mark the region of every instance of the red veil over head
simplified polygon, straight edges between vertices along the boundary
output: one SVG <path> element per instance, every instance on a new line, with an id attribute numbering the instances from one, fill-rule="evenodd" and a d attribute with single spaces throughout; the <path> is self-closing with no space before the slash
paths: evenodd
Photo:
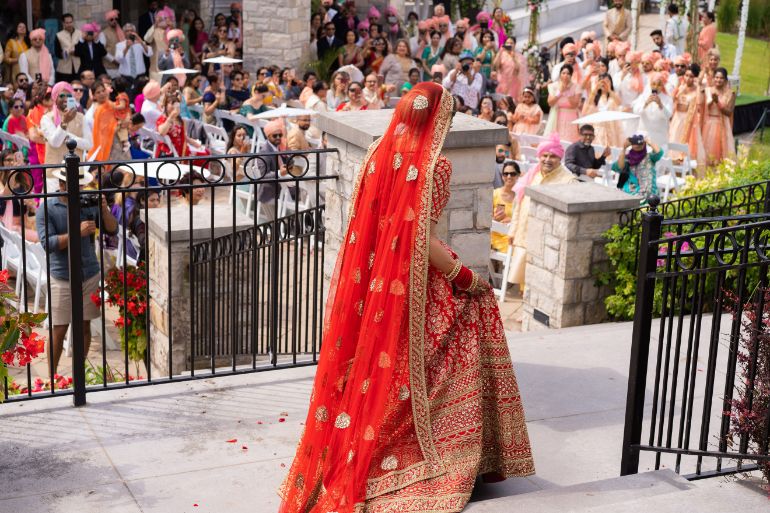
<path id="1" fill-rule="evenodd" d="M 281 488 L 282 512 L 351 512 L 372 493 L 369 481 L 375 473 L 379 483 L 388 482 L 391 488 L 380 486 L 378 494 L 394 489 L 393 483 L 415 482 L 444 472 L 431 438 L 423 359 L 425 335 L 425 306 L 433 171 L 451 122 L 454 101 L 450 93 L 436 83 L 418 83 L 398 103 L 386 134 L 372 144 L 358 174 L 352 200 L 348 230 L 331 283 L 322 346 L 306 424 L 292 467 Z M 407 462 L 392 456 L 382 458 L 376 450 L 398 441 L 380 439 L 380 435 L 397 405 L 411 407 L 410 428 L 419 442 L 418 456 Z"/>

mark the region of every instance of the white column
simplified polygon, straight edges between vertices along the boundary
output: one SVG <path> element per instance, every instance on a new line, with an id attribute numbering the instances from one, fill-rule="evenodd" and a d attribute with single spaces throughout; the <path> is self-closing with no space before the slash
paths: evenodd
<path id="1" fill-rule="evenodd" d="M 715 4 L 716 0 L 709 0 L 708 3 L 708 12 L 713 12 L 715 7 Z"/>
<path id="2" fill-rule="evenodd" d="M 639 0 L 632 0 L 631 6 L 632 26 L 629 40 L 630 40 L 632 50 L 635 51 L 637 47 L 638 29 L 638 18 Z"/>
<path id="3" fill-rule="evenodd" d="M 746 33 L 747 22 L 749 13 L 749 0 L 743 0 L 743 3 L 741 13 L 739 33 L 732 74 L 736 78 L 740 77 L 740 71 Z"/>
<path id="4" fill-rule="evenodd" d="M 663 31 L 665 26 L 666 20 L 666 12 L 668 4 L 665 0 L 661 0 L 659 4 L 659 28 Z"/>

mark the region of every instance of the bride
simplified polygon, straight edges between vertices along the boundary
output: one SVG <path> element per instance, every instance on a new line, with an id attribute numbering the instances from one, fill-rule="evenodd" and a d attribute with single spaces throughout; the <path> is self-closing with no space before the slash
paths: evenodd
<path id="1" fill-rule="evenodd" d="M 454 113 L 454 101 L 450 93 L 435 83 L 416 84 L 398 103 L 386 134 L 372 144 L 357 177 L 346 238 L 331 282 L 323 342 L 305 426 L 291 469 L 280 490 L 282 513 L 379 512 L 460 512 L 469 500 L 477 475 L 490 482 L 534 473 L 534 468 L 522 405 L 495 297 L 486 281 L 461 263 L 453 251 L 435 236 L 435 226 L 449 198 L 451 163 L 440 153 Z"/>

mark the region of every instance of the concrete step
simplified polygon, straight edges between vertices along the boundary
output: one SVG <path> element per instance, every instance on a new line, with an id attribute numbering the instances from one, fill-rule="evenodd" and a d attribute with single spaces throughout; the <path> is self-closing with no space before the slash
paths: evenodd
<path id="1" fill-rule="evenodd" d="M 505 513 L 517 511 L 529 511 L 544 513 L 586 512 L 598 507 L 613 507 L 612 511 L 627 511 L 617 506 L 628 502 L 656 498 L 663 498 L 667 501 L 677 501 L 671 495 L 694 489 L 695 485 L 670 470 L 660 470 L 627 476 L 583 483 L 493 499 L 473 502 L 466 507 L 463 513 Z"/>
<path id="2" fill-rule="evenodd" d="M 603 38 L 603 27 L 604 11 L 597 11 L 590 14 L 575 18 L 555 26 L 544 28 L 541 24 L 541 30 L 539 40 L 541 46 L 548 46 L 570 35 L 576 42 L 583 31 L 595 31 L 597 38 Z"/>
<path id="3" fill-rule="evenodd" d="M 539 23 L 541 32 L 557 27 L 576 19 L 596 13 L 599 8 L 599 4 L 598 0 L 550 0 L 545 5 L 540 14 Z M 528 7 L 525 5 L 507 12 L 514 25 L 514 33 L 518 40 L 526 39 L 528 35 L 531 13 Z"/>

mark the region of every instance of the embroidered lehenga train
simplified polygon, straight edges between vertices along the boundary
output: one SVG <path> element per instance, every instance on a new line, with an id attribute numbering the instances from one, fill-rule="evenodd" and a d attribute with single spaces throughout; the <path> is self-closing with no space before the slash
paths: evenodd
<path id="1" fill-rule="evenodd" d="M 386 134 L 372 144 L 357 177 L 347 233 L 330 287 L 324 337 L 305 428 L 289 473 L 281 488 L 281 513 L 312 513 L 459 512 L 465 507 L 478 475 L 523 476 L 535 472 L 522 407 L 496 301 L 491 291 L 477 281 L 478 277 L 459 263 L 447 275 L 429 263 L 432 228 L 448 201 L 451 164 L 440 152 L 453 115 L 453 97 L 438 84 L 420 83 L 400 100 Z"/>

